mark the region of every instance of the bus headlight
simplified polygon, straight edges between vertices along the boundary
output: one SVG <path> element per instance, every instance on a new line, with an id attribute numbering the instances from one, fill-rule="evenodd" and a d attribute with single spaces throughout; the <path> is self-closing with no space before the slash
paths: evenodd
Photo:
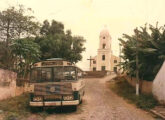
<path id="1" fill-rule="evenodd" d="M 62 99 L 67 100 L 73 100 L 74 99 L 73 95 L 67 95 L 62 97 L 64 98 Z"/>
<path id="2" fill-rule="evenodd" d="M 43 101 L 43 98 L 41 97 L 33 97 L 33 101 L 40 102 L 38 101 Z"/>

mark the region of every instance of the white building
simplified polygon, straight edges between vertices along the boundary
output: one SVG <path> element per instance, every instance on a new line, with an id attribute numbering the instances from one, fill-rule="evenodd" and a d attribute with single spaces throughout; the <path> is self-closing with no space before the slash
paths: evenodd
<path id="1" fill-rule="evenodd" d="M 90 71 L 117 71 L 118 69 L 119 68 L 115 65 L 117 65 L 120 59 L 119 58 L 119 57 L 113 55 L 112 52 L 111 46 L 112 40 L 108 30 L 105 26 L 104 28 L 100 33 L 99 40 L 100 38 L 99 48 L 97 52 L 97 56 L 93 57 L 91 57 L 90 67 Z"/>

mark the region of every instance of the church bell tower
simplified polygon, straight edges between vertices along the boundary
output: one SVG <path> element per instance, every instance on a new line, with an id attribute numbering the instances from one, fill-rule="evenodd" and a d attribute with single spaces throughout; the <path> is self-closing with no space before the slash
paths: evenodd
<path id="1" fill-rule="evenodd" d="M 98 61 L 97 66 L 97 71 L 103 71 L 107 70 L 105 71 L 110 71 L 111 67 L 111 63 L 110 61 L 112 53 L 111 48 L 111 37 L 107 28 L 108 27 L 104 27 L 101 31 L 100 33 L 99 40 L 100 40 L 99 44 L 99 48 L 97 52 L 98 52 L 97 55 L 97 63 Z"/>

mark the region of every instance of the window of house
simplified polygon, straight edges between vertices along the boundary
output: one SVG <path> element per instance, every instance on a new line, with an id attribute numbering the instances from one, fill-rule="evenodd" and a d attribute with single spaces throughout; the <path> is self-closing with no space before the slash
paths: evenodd
<path id="1" fill-rule="evenodd" d="M 102 71 L 105 71 L 106 69 L 105 65 L 104 67 L 103 65 L 101 68 Z"/>
<path id="2" fill-rule="evenodd" d="M 105 60 L 105 55 L 102 55 L 102 60 Z"/>
<path id="3" fill-rule="evenodd" d="M 103 49 L 105 49 L 106 45 L 107 44 L 103 44 Z"/>
<path id="4" fill-rule="evenodd" d="M 93 67 L 93 71 L 96 71 L 96 67 Z"/>
<path id="5" fill-rule="evenodd" d="M 114 63 L 117 63 L 117 60 L 114 60 Z"/>
<path id="6" fill-rule="evenodd" d="M 96 61 L 94 59 L 93 64 L 96 64 Z"/>
<path id="7" fill-rule="evenodd" d="M 105 36 L 102 38 L 105 39 Z"/>

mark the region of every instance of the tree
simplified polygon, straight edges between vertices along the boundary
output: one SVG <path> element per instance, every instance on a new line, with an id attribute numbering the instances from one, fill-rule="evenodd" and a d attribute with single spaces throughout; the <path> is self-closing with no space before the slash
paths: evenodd
<path id="1" fill-rule="evenodd" d="M 122 38 L 119 39 L 123 47 L 122 51 L 123 53 L 122 57 L 124 61 L 119 65 L 122 65 L 123 70 L 127 72 L 129 75 L 134 76 L 135 76 L 136 68 L 136 46 L 138 40 L 138 57 L 139 67 L 138 65 L 139 71 L 139 75 L 140 79 L 148 80 L 150 81 L 154 80 L 155 77 L 162 64 L 165 59 L 165 48 L 163 47 L 165 44 L 165 28 L 164 26 L 158 27 L 158 25 L 155 27 L 151 25 L 149 25 L 149 28 L 146 24 L 144 27 L 139 27 L 142 29 L 140 30 L 136 30 L 138 31 L 133 33 L 135 34 L 131 36 L 124 34 Z"/>
<path id="2" fill-rule="evenodd" d="M 49 35 L 60 34 L 64 34 L 64 25 L 60 22 L 58 22 L 54 20 L 53 19 L 50 26 L 50 23 L 47 21 L 49 20 L 45 20 L 43 23 L 43 24 L 40 31 L 41 35 Z"/>
<path id="3" fill-rule="evenodd" d="M 20 39 L 14 40 L 12 46 L 11 44 L 12 54 L 15 58 L 15 68 L 17 71 L 19 75 L 19 76 L 26 77 L 31 68 L 31 65 L 39 60 L 40 56 L 40 52 L 39 48 L 40 49 L 39 45 L 34 42 L 34 39 L 30 38 L 23 38 L 25 39 Z"/>
<path id="4" fill-rule="evenodd" d="M 21 4 L 18 9 L 14 7 L 10 7 L 7 9 L 3 11 L 0 11 L 0 41 L 5 41 L 2 43 L 6 45 L 5 46 L 6 48 L 4 50 L 5 54 L 1 54 L 0 56 L 4 55 L 6 56 L 0 57 L 4 59 L 2 60 L 1 58 L 1 64 L 5 65 L 8 69 L 12 68 L 11 64 L 8 64 L 12 61 L 11 57 L 12 58 L 10 46 L 12 42 L 12 40 L 17 39 L 34 36 L 34 35 L 38 34 L 39 28 L 39 23 L 34 21 L 34 16 L 28 15 L 26 15 L 26 12 L 31 11 L 31 9 L 25 9 Z M 3 62 L 4 61 L 6 62 Z"/>
<path id="5" fill-rule="evenodd" d="M 40 37 L 36 37 L 35 42 L 39 44 L 42 55 L 41 53 L 41 59 L 44 60 L 50 58 L 63 58 L 72 62 L 76 62 L 75 63 L 82 59 L 82 57 L 81 53 L 86 50 L 85 49 L 83 45 L 84 45 L 85 40 L 83 37 L 79 36 L 72 36 L 70 30 L 67 30 L 65 34 L 64 29 L 64 25 L 61 23 L 54 20 L 53 19 L 51 25 L 47 20 L 43 22 L 43 26 L 41 28 L 41 32 L 40 30 L 41 35 Z M 73 44 L 73 49 L 71 49 L 71 45 Z"/>
<path id="6" fill-rule="evenodd" d="M 73 48 L 74 49 L 70 49 L 69 47 L 68 52 L 70 50 L 69 54 L 67 55 L 66 53 L 66 59 L 72 62 L 75 62 L 76 63 L 82 59 L 82 54 L 81 56 L 82 51 L 85 51 L 85 47 L 83 47 L 83 45 L 85 41 L 86 40 L 82 37 L 80 36 L 76 36 L 72 38 Z M 66 52 L 67 54 L 67 51 Z"/>
<path id="7" fill-rule="evenodd" d="M 9 69 L 10 68 L 6 66 L 8 66 L 12 67 L 14 62 L 13 63 L 13 58 L 12 60 L 13 56 L 12 55 L 8 56 L 9 55 L 5 55 L 7 54 L 5 53 L 12 54 L 7 52 L 12 52 L 7 49 L 9 48 L 6 48 L 6 43 L 4 41 L 0 41 L 0 67 L 5 69 Z M 7 59 L 10 59 L 10 62 L 7 62 Z"/>
<path id="8" fill-rule="evenodd" d="M 2 11 L 0 11 L 0 36 L 1 36 L 0 40 L 2 41 L 6 41 L 6 46 L 8 46 L 13 39 L 18 39 L 22 37 L 29 37 L 31 35 L 36 35 L 38 30 L 39 30 L 39 23 L 34 21 L 34 16 L 26 15 L 25 16 L 25 12 L 31 11 L 31 9 L 25 9 L 21 4 L 17 10 L 15 7 L 11 7 L 6 10 Z"/>

